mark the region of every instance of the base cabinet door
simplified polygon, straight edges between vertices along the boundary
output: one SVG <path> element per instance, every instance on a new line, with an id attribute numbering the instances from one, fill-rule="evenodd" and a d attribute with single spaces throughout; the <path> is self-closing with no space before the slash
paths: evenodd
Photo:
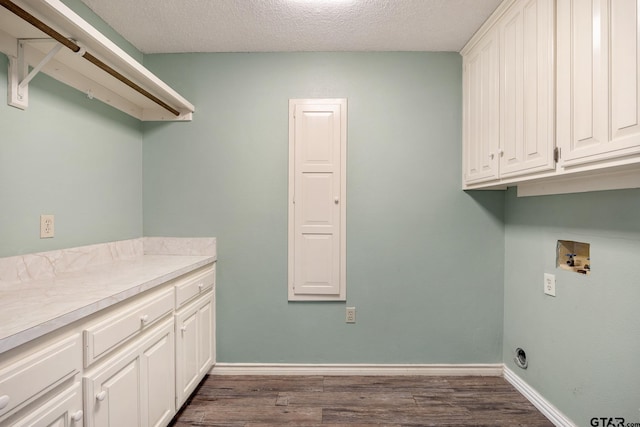
<path id="1" fill-rule="evenodd" d="M 80 383 L 76 383 L 75 385 L 57 395 L 36 409 L 30 411 L 27 416 L 9 424 L 9 427 L 82 427 L 84 414 L 82 409 L 83 405 L 81 387 Z"/>
<path id="2" fill-rule="evenodd" d="M 85 393 L 86 425 L 90 427 L 102 427 L 135 426 L 146 427 L 167 425 L 175 413 L 174 366 L 175 366 L 173 320 L 165 322 L 134 346 L 126 349 L 112 357 L 94 372 L 84 378 Z"/>
<path id="3" fill-rule="evenodd" d="M 122 361 L 109 367 L 110 369 L 94 379 L 92 384 L 95 391 L 92 396 L 88 396 L 89 404 L 89 411 L 90 421 L 86 423 L 91 426 L 102 427 L 121 425 L 141 426 L 141 399 L 139 387 L 140 370 L 139 359 L 135 357 L 130 360 Z"/>
<path id="4" fill-rule="evenodd" d="M 180 310 L 176 315 L 176 384 L 177 406 L 181 406 L 213 365 L 215 352 L 213 292 L 209 294 Z"/>
<path id="5" fill-rule="evenodd" d="M 156 339 L 150 340 L 148 345 L 143 349 L 141 359 L 143 380 L 140 386 L 145 389 L 141 396 L 147 397 L 143 401 L 143 422 L 150 427 L 158 427 L 167 425 L 176 413 L 175 400 L 175 377 L 174 373 L 175 359 L 175 349 L 173 329 L 173 321 L 170 326 L 161 333 Z"/>

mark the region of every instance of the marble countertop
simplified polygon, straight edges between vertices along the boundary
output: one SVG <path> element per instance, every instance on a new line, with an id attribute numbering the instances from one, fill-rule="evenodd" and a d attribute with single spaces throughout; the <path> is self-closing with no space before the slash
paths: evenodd
<path id="1" fill-rule="evenodd" d="M 15 283 L 0 283 L 0 354 L 27 342 L 63 327 L 105 308 L 215 261 L 217 257 L 209 255 L 148 255 L 144 254 L 130 259 L 116 260 L 110 263 L 88 267 L 79 271 L 64 272 L 53 277 L 46 277 Z"/>

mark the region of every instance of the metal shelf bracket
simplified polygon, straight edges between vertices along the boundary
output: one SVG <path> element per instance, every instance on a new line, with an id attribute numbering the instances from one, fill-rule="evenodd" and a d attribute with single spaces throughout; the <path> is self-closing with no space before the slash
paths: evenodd
<path id="1" fill-rule="evenodd" d="M 9 56 L 8 83 L 8 105 L 24 110 L 28 107 L 28 84 L 40 71 L 59 51 L 64 46 L 58 42 L 41 61 L 29 72 L 29 65 L 25 57 L 25 46 L 29 39 L 17 39 L 17 57 Z"/>

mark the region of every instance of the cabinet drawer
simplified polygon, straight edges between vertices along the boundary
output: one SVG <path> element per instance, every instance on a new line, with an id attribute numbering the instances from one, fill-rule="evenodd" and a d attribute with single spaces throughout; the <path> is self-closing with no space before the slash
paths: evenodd
<path id="1" fill-rule="evenodd" d="M 79 334 L 75 334 L 43 349 L 27 355 L 19 361 L 8 366 L 0 371 L 0 422 L 7 415 L 12 413 L 68 380 L 77 374 L 81 368 L 82 353 L 81 342 Z"/>
<path id="2" fill-rule="evenodd" d="M 32 411 L 30 410 L 27 416 L 9 424 L 9 427 L 41 427 L 64 426 L 83 427 L 83 403 L 80 383 L 76 383 L 74 386 L 57 395 L 38 408 Z"/>
<path id="3" fill-rule="evenodd" d="M 161 293 L 147 299 L 143 302 L 135 304 L 121 312 L 112 314 L 84 330 L 85 354 L 85 368 L 144 330 L 149 326 L 169 313 L 173 312 L 174 304 L 173 288 L 169 288 Z"/>
<path id="4" fill-rule="evenodd" d="M 183 279 L 176 284 L 176 308 L 180 307 L 187 302 L 198 296 L 203 294 L 210 289 L 214 288 L 215 284 L 215 264 L 203 271 L 201 271 L 192 276 Z"/>

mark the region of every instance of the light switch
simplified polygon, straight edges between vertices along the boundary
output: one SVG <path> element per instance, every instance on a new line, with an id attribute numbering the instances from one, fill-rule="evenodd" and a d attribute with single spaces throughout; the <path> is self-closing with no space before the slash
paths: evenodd
<path id="1" fill-rule="evenodd" d="M 555 275 L 546 273 L 544 275 L 544 293 L 551 296 L 556 296 L 555 291 L 556 286 L 556 282 Z"/>

